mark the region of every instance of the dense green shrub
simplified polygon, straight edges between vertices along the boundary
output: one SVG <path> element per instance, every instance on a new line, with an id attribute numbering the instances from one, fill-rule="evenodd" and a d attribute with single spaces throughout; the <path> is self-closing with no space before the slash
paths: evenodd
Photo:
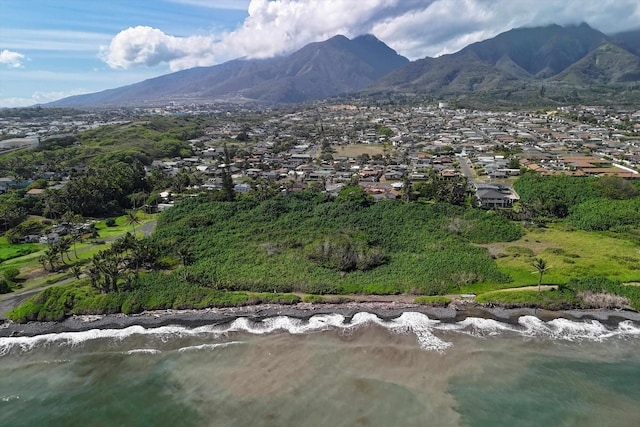
<path id="1" fill-rule="evenodd" d="M 598 178 L 573 177 L 566 175 L 556 175 L 544 176 L 534 172 L 526 172 L 514 184 L 514 188 L 520 196 L 522 202 L 534 210 L 535 214 L 563 218 L 568 215 L 572 207 L 591 199 L 601 197 L 601 191 L 594 185 Z"/>
<path id="2" fill-rule="evenodd" d="M 358 238 L 345 233 L 326 237 L 321 241 L 311 245 L 307 252 L 307 257 L 312 260 L 325 267 L 345 272 L 356 270 L 360 270 L 365 271 L 383 264 L 386 260 L 385 251 L 378 247 L 371 247 L 365 237 Z"/>
<path id="3" fill-rule="evenodd" d="M 20 273 L 19 269 L 15 267 L 10 267 L 5 269 L 2 273 L 3 273 L 5 279 L 10 282 L 14 282 L 16 278 Z"/>
<path id="4" fill-rule="evenodd" d="M 366 206 L 343 202 L 332 202 L 319 193 L 301 192 L 260 202 L 244 199 L 232 203 L 211 201 L 204 198 L 189 199 L 162 214 L 153 238 L 168 255 L 175 256 L 179 247 L 188 246 L 193 257 L 188 276 L 189 282 L 221 290 L 273 292 L 338 293 L 394 293 L 410 292 L 430 294 L 444 293 L 460 285 L 481 281 L 507 282 L 509 278 L 499 272 L 488 251 L 470 244 L 477 241 L 488 242 L 510 240 L 520 237 L 522 232 L 519 226 L 495 215 L 446 204 L 401 203 L 385 201 Z M 450 232 L 446 225 L 452 217 L 460 217 L 469 227 L 466 233 Z M 212 224 L 193 228 L 186 221 L 195 214 L 208 218 Z M 341 252 L 347 257 L 331 260 L 330 254 L 342 251 L 322 251 L 326 249 L 349 249 Z M 386 262 L 379 264 L 383 254 Z M 358 265 L 358 251 L 362 254 Z"/>
<path id="5" fill-rule="evenodd" d="M 0 294 L 4 294 L 8 293 L 12 291 L 11 287 L 9 285 L 8 281 L 4 279 L 0 279 Z"/>
<path id="6" fill-rule="evenodd" d="M 283 295 L 294 291 L 309 294 L 394 294 L 437 295 L 456 291 L 458 287 L 477 282 L 505 283 L 511 279 L 499 270 L 489 251 L 472 243 L 511 240 L 521 236 L 521 229 L 496 215 L 446 204 L 379 202 L 369 206 L 348 201 L 332 201 L 321 193 L 301 192 L 276 197 L 262 202 L 252 198 L 242 198 L 233 202 L 214 201 L 204 196 L 191 198 L 162 213 L 149 242 L 170 265 L 180 266 L 176 271 L 141 274 L 128 288 L 102 295 L 95 291 L 63 290 L 49 291 L 14 312 L 13 317 L 25 320 L 54 319 L 71 314 L 120 311 L 128 313 L 157 309 L 201 308 L 216 305 L 237 305 L 265 301 L 293 301 L 299 297 Z M 465 225 L 464 233 L 449 227 L 452 218 L 459 218 Z M 189 252 L 189 266 L 182 266 L 180 254 L 185 247 Z"/>
<path id="7" fill-rule="evenodd" d="M 571 214 L 568 218 L 570 224 L 579 229 L 587 231 L 602 231 L 611 230 L 627 226 L 637 226 L 640 222 L 640 198 L 624 200 L 613 200 L 601 198 L 587 201 L 573 208 Z"/>
<path id="8" fill-rule="evenodd" d="M 19 242 L 22 238 L 28 235 L 39 235 L 46 226 L 42 222 L 34 220 L 28 220 L 22 222 L 6 232 L 5 235 L 9 243 L 15 243 Z"/>

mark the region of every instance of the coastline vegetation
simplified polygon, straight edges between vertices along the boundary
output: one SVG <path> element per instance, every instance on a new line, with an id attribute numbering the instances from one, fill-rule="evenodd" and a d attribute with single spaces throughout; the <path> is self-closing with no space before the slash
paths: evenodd
<path id="1" fill-rule="evenodd" d="M 572 221 L 583 204 L 609 201 L 591 178 L 568 184 L 554 178 L 533 177 L 536 185 L 558 187 L 556 204 L 542 204 L 531 196 L 537 193 L 534 187 L 523 191 L 521 213 L 525 221 L 495 212 L 421 200 L 409 202 L 387 201 L 375 202 L 356 188 L 348 187 L 336 198 L 310 190 L 287 194 L 274 193 L 263 200 L 257 191 L 228 202 L 216 194 L 188 198 L 159 216 L 155 233 L 144 240 L 144 246 L 154 252 L 158 267 L 148 265 L 135 275 L 131 264 L 120 259 L 112 288 L 91 285 L 91 280 L 79 280 L 73 286 L 51 288 L 9 314 L 13 320 L 55 320 L 72 314 L 121 312 L 130 313 L 163 308 L 198 308 L 273 301 L 323 303 L 340 301 L 340 294 L 418 294 L 417 304 L 447 305 L 445 294 L 478 292 L 477 303 L 556 308 L 609 306 L 640 308 L 640 288 L 620 284 L 640 278 L 640 258 L 635 255 L 638 240 L 633 224 L 604 231 L 579 230 Z M 560 285 L 557 290 L 500 292 L 495 290 L 536 285 Z M 594 191 L 589 198 L 578 198 L 575 194 L 581 186 Z M 621 297 L 607 302 L 598 296 L 602 293 Z M 532 266 L 541 258 L 545 263 L 543 271 Z M 126 228 L 126 215 L 116 225 Z M 636 202 L 633 193 L 623 201 Z M 532 180 L 526 173 L 522 181 Z"/>
<path id="2" fill-rule="evenodd" d="M 154 235 L 144 241 L 142 253 L 131 235 L 115 242 L 109 249 L 96 254 L 87 280 L 68 286 L 50 288 L 9 314 L 13 320 L 58 319 L 72 314 L 110 312 L 132 313 L 160 308 L 199 308 L 217 305 L 235 305 L 256 301 L 300 301 L 292 292 L 319 295 L 310 298 L 309 302 L 334 302 L 335 297 L 324 297 L 320 295 L 363 294 L 398 294 L 435 295 L 456 291 L 461 285 L 482 281 L 505 283 L 510 279 L 498 269 L 495 261 L 486 249 L 477 246 L 474 241 L 506 241 L 521 237 L 521 227 L 493 213 L 446 204 L 382 202 L 373 203 L 368 199 L 338 198 L 334 200 L 322 193 L 307 191 L 277 196 L 262 202 L 250 196 L 232 202 L 216 201 L 204 196 L 188 199 L 160 215 Z M 134 274 L 133 263 L 145 266 L 140 274 Z M 155 266 L 149 262 L 149 251 L 154 252 Z M 479 233 L 476 229 L 491 230 L 491 234 Z M 451 227 L 452 219 L 456 219 L 457 227 Z M 468 236 L 460 231 L 460 226 L 468 231 Z"/>
<path id="3" fill-rule="evenodd" d="M 576 308 L 632 309 L 640 311 L 640 287 L 631 285 L 625 285 L 620 282 L 601 277 L 588 277 L 579 279 L 571 279 L 567 284 L 561 285 L 554 289 L 541 291 L 531 290 L 511 291 L 495 291 L 483 293 L 476 298 L 476 302 L 481 303 L 511 307 L 525 306 L 553 310 Z"/>
<path id="4" fill-rule="evenodd" d="M 139 226 L 153 217 L 140 218 L 138 208 L 157 204 L 162 188 L 184 195 L 190 186 L 201 184 L 202 178 L 183 169 L 174 176 L 155 168 L 148 176 L 143 167 L 155 159 L 192 154 L 187 141 L 202 134 L 203 119 L 151 119 L 87 131 L 78 136 L 48 139 L 31 153 L 17 153 L 16 161 L 25 172 L 31 165 L 49 159 L 51 166 L 77 167 L 64 190 L 46 189 L 41 199 L 24 197 L 24 188 L 1 196 L 5 236 L 0 238 L 1 292 L 10 292 L 24 285 L 25 289 L 69 278 L 73 283 L 48 288 L 8 314 L 14 320 L 57 320 L 73 314 L 106 313 L 136 313 L 144 310 L 242 305 L 259 302 L 340 303 L 350 294 L 411 294 L 419 304 L 448 305 L 447 294 L 478 293 L 477 302 L 550 308 L 611 306 L 640 308 L 640 287 L 621 284 L 640 280 L 640 210 L 639 183 L 615 177 L 587 178 L 526 172 L 513 184 L 521 199 L 513 210 L 486 211 L 473 208 L 463 180 L 409 184 L 401 200 L 377 202 L 353 181 L 335 198 L 316 190 L 287 193 L 280 186 L 254 181 L 247 195 L 235 194 L 229 170 L 223 170 L 224 189 L 187 198 L 160 215 L 154 234 L 141 240 Z M 103 217 L 93 225 L 93 235 L 86 234 L 72 244 L 65 237 L 59 246 L 36 244 L 11 244 L 27 235 L 43 231 L 56 221 L 79 223 L 88 215 Z M 41 264 L 48 276 L 25 280 Z M 499 289 L 532 286 L 540 289 L 506 292 Z M 9 167 L 8 156 L 0 156 L 0 169 Z M 542 285 L 558 286 L 556 290 L 541 290 Z M 122 151 L 121 140 L 128 140 L 128 148 Z M 225 164 L 230 164 L 229 152 L 225 149 Z M 118 236 L 129 239 L 123 247 Z"/>

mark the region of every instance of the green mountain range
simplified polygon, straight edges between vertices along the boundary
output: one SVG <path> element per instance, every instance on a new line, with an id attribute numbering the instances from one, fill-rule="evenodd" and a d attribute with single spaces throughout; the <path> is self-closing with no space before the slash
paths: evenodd
<path id="1" fill-rule="evenodd" d="M 344 95 L 356 94 L 376 98 L 410 97 L 452 100 L 463 104 L 500 106 L 587 103 L 607 104 L 636 103 L 640 101 L 640 30 L 608 36 L 586 24 L 565 27 L 553 25 L 544 27 L 512 29 L 493 38 L 472 44 L 453 54 L 410 62 L 371 34 L 351 39 L 338 35 L 323 42 L 312 43 L 287 56 L 265 60 L 235 60 L 211 67 L 200 67 L 173 73 L 124 87 L 62 99 L 48 105 L 63 106 L 129 105 L 159 104 L 169 101 L 211 101 L 220 100 L 269 103 L 295 103 Z"/>

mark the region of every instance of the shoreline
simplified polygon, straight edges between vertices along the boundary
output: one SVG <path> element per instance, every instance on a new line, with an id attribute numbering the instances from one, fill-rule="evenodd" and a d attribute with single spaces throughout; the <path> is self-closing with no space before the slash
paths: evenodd
<path id="1" fill-rule="evenodd" d="M 122 329 L 133 326 L 141 326 L 145 328 L 154 328 L 172 325 L 194 328 L 207 325 L 216 325 L 228 323 L 242 317 L 257 322 L 267 318 L 286 316 L 306 321 L 314 315 L 327 314 L 339 314 L 345 317 L 345 322 L 349 323 L 356 313 L 367 312 L 375 315 L 384 320 L 394 319 L 406 312 L 417 312 L 444 323 L 455 323 L 470 317 L 489 319 L 516 325 L 520 316 L 534 316 L 544 321 L 562 318 L 577 322 L 595 320 L 607 326 L 615 326 L 624 321 L 632 321 L 640 324 L 640 313 L 633 311 L 600 309 L 584 310 L 560 310 L 556 311 L 528 308 L 512 308 L 490 307 L 470 302 L 452 304 L 448 307 L 438 307 L 402 302 L 351 302 L 339 304 L 320 304 L 300 303 L 292 305 L 266 304 L 239 307 L 175 310 L 148 311 L 133 315 L 116 314 L 98 315 L 76 315 L 59 322 L 39 322 L 17 323 L 7 320 L 0 323 L 0 337 L 33 336 L 69 332 L 79 332 L 97 329 Z"/>

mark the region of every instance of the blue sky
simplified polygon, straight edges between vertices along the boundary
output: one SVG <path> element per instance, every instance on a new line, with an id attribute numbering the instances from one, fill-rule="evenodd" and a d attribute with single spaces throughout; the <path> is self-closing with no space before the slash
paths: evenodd
<path id="1" fill-rule="evenodd" d="M 370 32 L 411 60 L 454 52 L 470 43 L 488 38 L 515 27 L 586 22 L 607 34 L 640 27 L 640 3 L 636 0 L 220 0 L 0 0 L 0 107 L 24 106 L 47 102 L 75 94 L 92 92 L 125 85 L 185 68 L 213 65 L 239 57 L 269 57 L 288 53 L 310 42 L 324 40 L 340 33 L 350 37 Z"/>

